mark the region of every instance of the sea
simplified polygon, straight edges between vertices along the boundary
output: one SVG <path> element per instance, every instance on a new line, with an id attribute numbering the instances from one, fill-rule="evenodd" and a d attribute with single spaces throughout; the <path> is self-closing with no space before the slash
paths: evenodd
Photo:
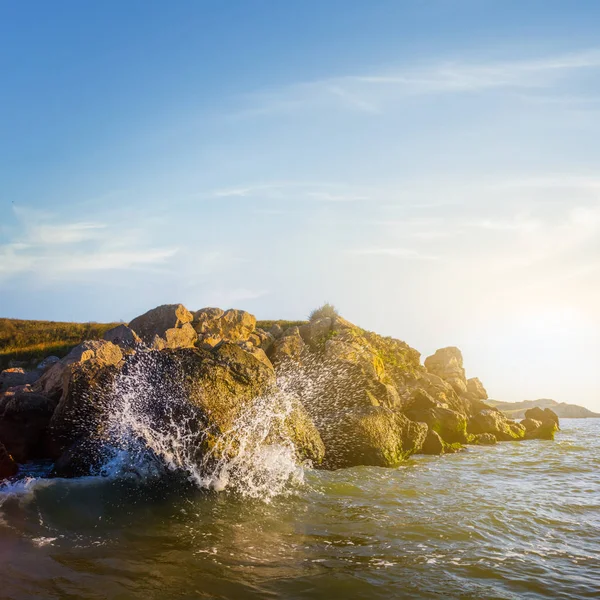
<path id="1" fill-rule="evenodd" d="M 110 469 L 98 476 L 71 480 L 46 478 L 49 464 L 26 464 L 19 478 L 0 485 L 0 599 L 163 599 L 167 598 L 230 599 L 519 599 L 600 599 L 600 419 L 563 419 L 555 441 L 504 442 L 492 447 L 471 446 L 458 453 L 437 457 L 416 456 L 394 469 L 367 467 L 325 471 L 294 463 L 291 455 L 276 448 L 263 447 L 248 463 L 219 469 L 217 485 L 203 485 L 197 480 Z"/>

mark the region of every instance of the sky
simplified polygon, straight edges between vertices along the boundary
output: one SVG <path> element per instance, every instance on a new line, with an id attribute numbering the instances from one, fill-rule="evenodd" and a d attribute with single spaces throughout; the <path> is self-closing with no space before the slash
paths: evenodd
<path id="1" fill-rule="evenodd" d="M 493 398 L 511 401 L 544 397 L 600 408 L 600 3 L 594 0 L 421 0 L 185 1 L 123 0 L 92 3 L 0 0 L 0 317 L 77 321 L 128 321 L 156 305 L 181 302 L 193 311 L 205 306 L 243 308 L 262 318 L 300 319 L 325 301 L 333 303 L 346 318 L 370 330 L 403 339 L 425 356 L 453 344 L 462 349 L 468 377 L 479 376 Z"/>

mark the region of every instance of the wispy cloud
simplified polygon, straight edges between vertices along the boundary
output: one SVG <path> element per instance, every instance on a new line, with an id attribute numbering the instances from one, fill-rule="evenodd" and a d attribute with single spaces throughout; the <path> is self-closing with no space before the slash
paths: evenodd
<path id="1" fill-rule="evenodd" d="M 387 247 L 385 248 L 375 247 L 363 248 L 350 250 L 349 253 L 358 256 L 369 256 L 378 257 L 385 256 L 406 259 L 433 261 L 441 260 L 439 256 L 430 255 L 424 254 L 412 248 L 394 247 Z"/>
<path id="2" fill-rule="evenodd" d="M 236 186 L 214 190 L 207 195 L 217 198 L 251 198 L 282 201 L 289 200 L 299 200 L 328 203 L 343 202 L 355 202 L 371 200 L 371 196 L 356 190 L 345 184 L 328 182 L 275 181 L 275 182 L 256 183 Z"/>
<path id="3" fill-rule="evenodd" d="M 137 233 L 121 226 L 98 222 L 58 222 L 47 213 L 40 213 L 23 209 L 14 209 L 14 213 L 19 225 L 13 229 L 10 242 L 0 245 L 0 278 L 5 278 L 24 273 L 30 273 L 42 278 L 74 278 L 90 272 L 155 267 L 166 264 L 177 252 L 177 247 L 159 247 L 141 242 Z"/>
<path id="4" fill-rule="evenodd" d="M 388 103 L 403 97 L 423 95 L 480 92 L 493 89 L 530 90 L 547 88 L 573 73 L 600 68 L 600 48 L 575 53 L 536 59 L 524 59 L 480 62 L 460 60 L 384 69 L 362 74 L 339 76 L 312 81 L 296 83 L 257 92 L 247 97 L 247 105 L 236 116 L 247 116 L 276 113 L 286 113 L 304 109 L 330 107 L 343 107 L 350 110 L 373 114 L 381 113 Z"/>

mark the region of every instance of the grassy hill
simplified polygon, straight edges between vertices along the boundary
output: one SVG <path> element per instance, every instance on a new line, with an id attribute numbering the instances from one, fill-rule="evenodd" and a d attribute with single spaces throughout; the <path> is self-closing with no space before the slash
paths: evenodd
<path id="1" fill-rule="evenodd" d="M 76 345 L 87 339 L 100 339 L 107 330 L 119 323 L 81 323 L 23 320 L 0 318 L 0 370 L 7 368 L 11 360 L 18 361 L 39 361 L 47 356 L 54 355 L 62 358 Z M 267 330 L 276 323 L 285 328 L 294 325 L 303 325 L 306 321 L 267 320 L 258 322 L 257 326 Z"/>
<path id="2" fill-rule="evenodd" d="M 50 355 L 61 357 L 67 354 L 72 347 L 87 339 L 100 339 L 105 331 L 115 326 L 116 323 L 101 324 L 97 323 L 79 323 L 21 320 L 0 318 L 0 369 L 7 368 L 10 360 L 25 361 L 38 360 Z"/>

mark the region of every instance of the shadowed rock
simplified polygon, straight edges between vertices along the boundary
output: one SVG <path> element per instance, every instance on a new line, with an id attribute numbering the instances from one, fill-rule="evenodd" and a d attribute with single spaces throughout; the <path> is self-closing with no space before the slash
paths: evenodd
<path id="1" fill-rule="evenodd" d="M 32 384 L 40 378 L 42 372 L 37 370 L 33 371 L 26 371 L 22 368 L 14 367 L 16 368 L 10 368 L 0 372 L 0 393 L 14 387 L 24 386 L 30 384 Z"/>
<path id="2" fill-rule="evenodd" d="M 0 441 L 17 462 L 21 463 L 33 459 L 45 458 L 47 454 L 46 438 L 47 428 L 56 406 L 55 402 L 43 395 L 24 391 L 19 391 L 13 394 L 8 393 L 0 398 Z"/>
<path id="3" fill-rule="evenodd" d="M 134 330 L 123 324 L 121 324 L 105 332 L 103 339 L 125 349 L 131 349 L 141 342 L 140 337 L 136 334 Z"/>
<path id="4" fill-rule="evenodd" d="M 473 434 L 472 443 L 476 445 L 493 445 L 497 443 L 497 439 L 493 434 L 489 433 L 480 434 L 474 435 Z"/>
<path id="5" fill-rule="evenodd" d="M 0 443 L 0 481 L 7 478 L 14 476 L 18 471 L 18 466 L 6 449 L 2 443 Z"/>
<path id="6" fill-rule="evenodd" d="M 420 453 L 427 455 L 439 455 L 443 454 L 444 450 L 444 443 L 438 433 L 430 429 L 429 429 L 422 447 Z"/>

